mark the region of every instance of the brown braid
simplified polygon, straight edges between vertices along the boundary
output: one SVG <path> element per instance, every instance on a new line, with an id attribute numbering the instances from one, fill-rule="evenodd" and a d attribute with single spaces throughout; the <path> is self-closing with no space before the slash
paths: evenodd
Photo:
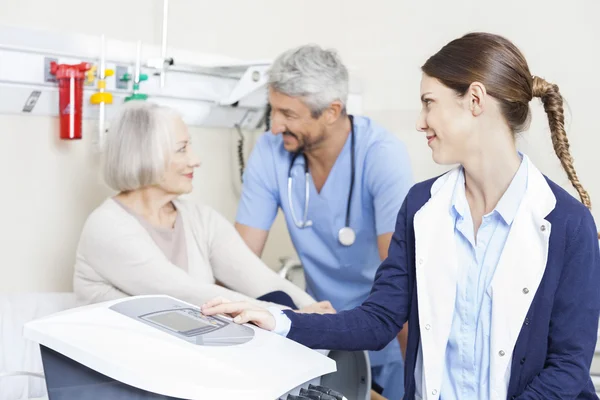
<path id="1" fill-rule="evenodd" d="M 571 183 L 578 193 L 583 204 L 591 210 L 591 201 L 589 195 L 580 182 L 573 165 L 573 159 L 569 150 L 569 144 L 564 125 L 564 120 L 563 99 L 556 84 L 552 84 L 539 77 L 533 76 L 533 97 L 540 97 L 547 115 L 551 132 L 551 137 L 555 152 L 559 159 Z M 600 239 L 600 232 L 597 237 Z"/>

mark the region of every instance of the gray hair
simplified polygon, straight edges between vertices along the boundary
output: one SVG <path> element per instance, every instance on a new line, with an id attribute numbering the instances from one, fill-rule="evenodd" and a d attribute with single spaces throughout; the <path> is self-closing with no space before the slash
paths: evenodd
<path id="1" fill-rule="evenodd" d="M 348 72 L 337 53 L 333 50 L 325 50 L 315 45 L 306 45 L 284 52 L 274 61 L 269 71 L 269 86 L 275 91 L 291 97 L 300 97 L 310 109 L 313 117 L 317 118 L 333 101 L 339 101 L 343 104 L 345 113 L 349 89 Z"/>
<path id="2" fill-rule="evenodd" d="M 106 136 L 106 145 L 104 153 L 104 180 L 113 189 L 121 192 L 134 190 L 159 183 L 163 176 L 174 146 L 173 124 L 178 115 L 169 108 L 144 101 L 131 101 L 123 105 L 113 121 Z"/>

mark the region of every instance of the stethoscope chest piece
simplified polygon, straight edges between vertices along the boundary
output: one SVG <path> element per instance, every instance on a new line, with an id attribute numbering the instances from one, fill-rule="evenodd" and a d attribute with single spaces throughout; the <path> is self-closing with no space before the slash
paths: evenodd
<path id="1" fill-rule="evenodd" d="M 351 227 L 346 226 L 342 228 L 341 228 L 338 233 L 338 238 L 340 243 L 345 246 L 350 246 L 354 243 L 356 239 L 356 235 L 354 231 Z"/>

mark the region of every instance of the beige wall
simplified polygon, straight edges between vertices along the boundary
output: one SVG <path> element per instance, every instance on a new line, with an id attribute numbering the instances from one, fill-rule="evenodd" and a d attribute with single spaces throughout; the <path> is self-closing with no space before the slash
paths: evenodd
<path id="1" fill-rule="evenodd" d="M 595 172 L 600 144 L 600 132 L 596 120 L 596 94 L 600 92 L 600 80 L 596 79 L 600 62 L 600 2 L 596 0 L 579 1 L 507 0 L 503 2 L 378 0 L 306 0 L 293 2 L 270 0 L 171 0 L 170 45 L 205 52 L 215 52 L 242 58 L 271 58 L 288 47 L 310 42 L 337 48 L 348 64 L 359 69 L 363 83 L 365 112 L 400 136 L 408 145 L 416 178 L 422 180 L 445 170 L 433 163 L 423 137 L 415 132 L 414 123 L 418 110 L 419 66 L 444 43 L 468 31 L 485 30 L 503 34 L 517 43 L 527 56 L 532 72 L 559 84 L 569 104 L 570 114 L 567 126 L 573 155 L 581 180 L 596 203 L 600 205 L 600 180 Z M 99 180 L 97 159 L 87 139 L 79 143 L 58 143 L 55 119 L 0 115 L 0 180 L 4 185 L 1 208 L 4 212 L 0 264 L 0 291 L 70 290 L 74 250 L 85 216 L 110 193 Z M 102 3 L 77 0 L 0 0 L 0 24 L 96 35 L 102 33 L 114 38 L 159 43 L 162 2 L 153 0 L 106 0 Z M 195 179 L 194 198 L 212 205 L 233 221 L 239 189 L 235 151 L 236 133 L 228 130 L 192 129 L 195 147 L 204 162 Z M 520 148 L 531 156 L 540 169 L 560 184 L 571 190 L 552 149 L 542 107 L 535 103 L 533 127 L 519 141 Z M 279 256 L 294 254 L 285 229 L 279 218 L 265 253 L 265 262 L 274 267 Z M 599 205 L 593 215 L 600 221 Z M 93 127 L 88 122 L 84 128 L 88 133 Z"/>

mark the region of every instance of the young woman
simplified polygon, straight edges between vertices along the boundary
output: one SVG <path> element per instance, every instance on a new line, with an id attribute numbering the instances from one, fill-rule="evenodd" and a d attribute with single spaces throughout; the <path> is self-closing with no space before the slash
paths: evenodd
<path id="1" fill-rule="evenodd" d="M 600 307 L 600 259 L 597 230 L 589 209 L 590 201 L 575 172 L 564 127 L 562 99 L 557 86 L 531 74 L 522 54 L 508 39 L 485 33 L 472 33 L 450 42 L 424 64 L 421 86 L 422 111 L 416 127 L 424 133 L 436 163 L 460 165 L 442 176 L 413 186 L 399 213 L 388 257 L 380 267 L 370 296 L 360 307 L 334 315 L 307 315 L 216 299 L 203 306 L 205 314 L 225 313 L 235 316 L 236 323 L 253 322 L 312 348 L 355 350 L 380 348 L 396 335 L 407 320 L 410 326 L 405 368 L 405 399 L 597 399 L 589 372 L 597 338 Z M 530 115 L 529 102 L 540 97 L 547 114 L 554 148 L 568 176 L 580 196 L 583 205 L 541 173 L 527 156 L 516 151 L 515 134 L 527 128 Z"/>

